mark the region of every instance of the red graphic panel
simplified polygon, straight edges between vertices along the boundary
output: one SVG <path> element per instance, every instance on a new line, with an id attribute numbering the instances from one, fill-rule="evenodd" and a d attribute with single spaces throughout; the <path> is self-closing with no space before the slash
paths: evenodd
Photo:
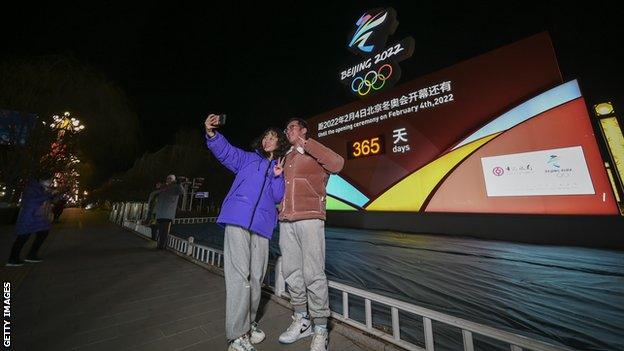
<path id="1" fill-rule="evenodd" d="M 613 215 L 619 213 L 590 122 L 584 99 L 578 98 L 533 118 L 505 132 L 488 143 L 478 150 L 462 163 L 440 186 L 426 207 L 425 212 L 468 212 L 491 213 L 560 214 Z M 502 197 L 488 197 L 480 158 L 486 157 L 560 148 L 573 146 L 581 146 L 595 191 L 593 195 L 510 196 Z"/>

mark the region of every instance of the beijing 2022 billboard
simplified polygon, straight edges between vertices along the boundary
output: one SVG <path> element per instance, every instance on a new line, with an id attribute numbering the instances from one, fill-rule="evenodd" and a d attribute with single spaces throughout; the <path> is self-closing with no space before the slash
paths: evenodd
<path id="1" fill-rule="evenodd" d="M 542 33 L 392 88 L 309 119 L 310 135 L 340 154 L 347 160 L 342 173 L 331 176 L 327 188 L 327 208 L 331 210 L 374 211 L 613 215 L 619 213 L 604 167 L 584 99 L 576 80 L 563 83 L 549 35 Z"/>

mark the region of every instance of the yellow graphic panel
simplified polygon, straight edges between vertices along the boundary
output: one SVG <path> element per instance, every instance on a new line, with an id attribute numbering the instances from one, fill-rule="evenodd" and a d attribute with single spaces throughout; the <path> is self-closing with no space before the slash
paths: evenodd
<path id="1" fill-rule="evenodd" d="M 447 173 L 474 151 L 501 133 L 495 133 L 472 142 L 448 153 L 431 162 L 422 168 L 408 176 L 388 190 L 367 206 L 365 210 L 376 211 L 419 211 L 424 202 L 434 188 Z"/>
<path id="2" fill-rule="evenodd" d="M 616 172 L 618 172 L 620 178 L 624 183 L 624 137 L 616 117 L 602 118 L 600 121 L 601 125 L 607 144 L 615 165 Z"/>

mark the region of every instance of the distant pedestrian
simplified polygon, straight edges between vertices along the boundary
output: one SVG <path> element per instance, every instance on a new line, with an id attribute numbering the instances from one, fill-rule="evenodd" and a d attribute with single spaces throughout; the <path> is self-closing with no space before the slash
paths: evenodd
<path id="1" fill-rule="evenodd" d="M 176 215 L 177 207 L 179 196 L 184 194 L 184 190 L 181 185 L 177 183 L 175 175 L 168 175 L 166 179 L 165 186 L 158 191 L 158 200 L 155 205 L 156 219 L 158 227 L 158 249 L 166 249 L 169 234 L 172 222 Z"/>
<path id="2" fill-rule="evenodd" d="M 11 250 L 9 259 L 5 266 L 20 266 L 25 263 L 20 258 L 21 251 L 31 235 L 36 236 L 29 252 L 24 261 L 34 263 L 42 262 L 38 255 L 38 251 L 41 246 L 47 237 L 51 226 L 51 203 L 54 198 L 52 191 L 52 176 L 48 174 L 39 177 L 38 181 L 33 180 L 28 183 L 22 195 L 21 207 L 16 224 L 15 229 L 16 238 Z"/>
<path id="3" fill-rule="evenodd" d="M 54 202 L 53 203 L 53 211 L 52 209 L 53 215 L 53 222 L 58 222 L 66 206 L 67 200 L 65 196 L 59 196 L 58 200 Z"/>
<path id="4" fill-rule="evenodd" d="M 149 226 L 151 231 L 151 239 L 155 241 L 157 240 L 158 226 L 156 218 L 155 207 L 158 200 L 158 196 L 161 188 L 162 188 L 162 183 L 158 181 L 155 185 L 155 190 L 150 193 L 148 199 L 148 212 L 144 224 Z"/>

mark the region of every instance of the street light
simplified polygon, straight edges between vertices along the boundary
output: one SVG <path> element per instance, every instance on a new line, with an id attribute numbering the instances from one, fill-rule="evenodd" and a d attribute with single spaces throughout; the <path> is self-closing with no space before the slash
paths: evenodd
<path id="1" fill-rule="evenodd" d="M 71 164 L 77 164 L 81 162 L 82 161 L 75 156 L 74 155 L 70 155 L 69 162 Z"/>
<path id="2" fill-rule="evenodd" d="M 84 124 L 81 124 L 80 120 L 71 116 L 70 112 L 64 112 L 62 116 L 56 115 L 52 115 L 53 122 L 49 125 L 52 130 L 57 130 L 58 134 L 58 138 L 62 138 L 66 132 L 77 133 L 81 131 L 85 128 Z"/>

